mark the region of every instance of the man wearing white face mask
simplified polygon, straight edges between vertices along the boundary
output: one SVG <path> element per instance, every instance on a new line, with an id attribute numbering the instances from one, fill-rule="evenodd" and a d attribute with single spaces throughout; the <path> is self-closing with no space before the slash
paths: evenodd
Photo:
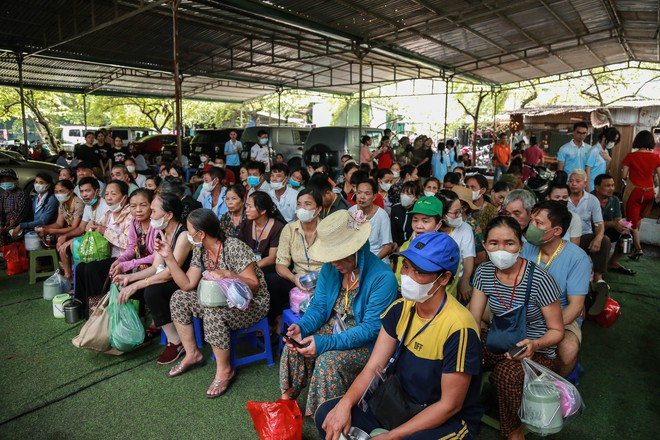
<path id="1" fill-rule="evenodd" d="M 267 173 L 270 169 L 269 144 L 269 133 L 265 130 L 260 130 L 257 134 L 257 142 L 251 147 L 250 154 L 251 160 L 263 163 Z"/>
<path id="2" fill-rule="evenodd" d="M 296 203 L 298 192 L 287 185 L 289 172 L 287 164 L 279 163 L 271 167 L 270 186 L 268 193 L 288 224 L 294 220 L 296 212 Z"/>
<path id="3" fill-rule="evenodd" d="M 203 203 L 203 208 L 210 209 L 216 214 L 218 218 L 228 211 L 225 201 L 226 188 L 222 184 L 225 176 L 224 169 L 213 167 L 203 172 L 203 190 L 208 194 Z"/>
<path id="4" fill-rule="evenodd" d="M 442 233 L 430 232 L 415 238 L 408 249 L 399 255 L 403 258 L 401 299 L 393 303 L 383 315 L 379 337 L 366 365 L 343 397 L 325 402 L 316 412 L 315 421 L 322 438 L 336 438 L 337 434 L 353 425 L 367 432 L 379 428 L 388 429 L 393 438 L 459 438 L 472 439 L 478 430 L 482 413 L 480 399 L 481 346 L 478 327 L 469 312 L 452 296 L 444 291 L 455 274 L 460 257 L 458 247 L 448 235 Z M 407 400 L 410 405 L 404 410 L 380 403 L 387 400 L 377 398 L 378 391 L 373 394 L 366 410 L 362 409 L 362 397 L 379 370 L 398 377 L 403 394 L 397 400 Z"/>
<path id="5" fill-rule="evenodd" d="M 465 182 L 467 188 L 471 190 L 472 194 L 472 203 L 475 205 L 476 209 L 472 208 L 471 217 L 477 221 L 482 230 L 484 230 L 492 219 L 498 216 L 498 210 L 489 201 L 486 195 L 486 191 L 488 190 L 488 180 L 481 174 L 477 174 L 466 177 Z"/>

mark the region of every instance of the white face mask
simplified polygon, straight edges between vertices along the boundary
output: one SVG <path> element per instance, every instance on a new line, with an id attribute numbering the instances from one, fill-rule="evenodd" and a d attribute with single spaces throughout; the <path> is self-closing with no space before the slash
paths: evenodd
<path id="1" fill-rule="evenodd" d="M 122 209 L 122 203 L 125 197 L 122 197 L 122 198 L 119 203 L 118 203 L 114 205 L 108 205 L 108 210 L 113 213 L 118 211 Z"/>
<path id="2" fill-rule="evenodd" d="M 424 195 L 428 197 L 431 197 L 436 195 L 436 193 L 432 191 L 424 191 Z"/>
<path id="3" fill-rule="evenodd" d="M 395 179 L 400 177 L 400 172 L 397 172 L 393 171 L 392 174 L 393 174 L 393 178 L 395 178 Z"/>
<path id="4" fill-rule="evenodd" d="M 34 184 L 34 188 L 35 190 L 38 194 L 42 194 L 47 191 L 48 187 L 48 185 L 40 184 Z"/>
<path id="5" fill-rule="evenodd" d="M 271 181 L 270 185 L 273 190 L 279 190 L 285 187 L 285 183 L 283 182 L 273 182 Z"/>
<path id="6" fill-rule="evenodd" d="M 203 190 L 207 192 L 212 192 L 216 185 L 211 182 L 206 182 L 204 183 L 203 184 Z"/>
<path id="7" fill-rule="evenodd" d="M 429 293 L 437 279 L 430 283 L 426 284 L 422 284 L 418 283 L 408 275 L 401 275 L 401 292 L 403 297 L 407 300 L 423 303 L 430 298 L 438 290 L 440 286 L 431 293 Z"/>
<path id="8" fill-rule="evenodd" d="M 401 202 L 402 206 L 407 207 L 413 204 L 415 200 L 414 197 L 412 197 L 406 194 L 402 194 L 401 197 Z"/>
<path id="9" fill-rule="evenodd" d="M 165 229 L 167 226 L 168 222 L 165 221 L 165 216 L 161 217 L 163 218 L 157 219 L 157 220 L 152 218 L 150 221 L 150 224 L 153 229 L 160 230 Z"/>
<path id="10" fill-rule="evenodd" d="M 458 218 L 453 218 L 445 217 L 445 221 L 448 226 L 452 228 L 457 228 L 461 226 L 463 222 L 463 220 L 461 216 L 456 217 Z"/>
<path id="11" fill-rule="evenodd" d="M 55 194 L 56 198 L 60 203 L 64 203 L 68 201 L 70 198 L 70 194 Z"/>
<path id="12" fill-rule="evenodd" d="M 392 184 L 390 183 L 380 183 L 380 188 L 384 191 L 389 191 L 392 186 Z"/>
<path id="13" fill-rule="evenodd" d="M 472 200 L 475 201 L 479 199 L 481 195 L 480 190 L 474 190 L 476 191 L 472 191 Z"/>
<path id="14" fill-rule="evenodd" d="M 224 164 L 220 164 L 216 163 L 215 165 L 214 163 L 214 167 L 218 168 L 222 168 L 220 169 L 224 168 Z"/>
<path id="15" fill-rule="evenodd" d="M 200 160 L 203 164 L 204 163 L 208 160 L 208 157 L 206 156 L 200 156 Z"/>
<path id="16" fill-rule="evenodd" d="M 607 150 L 614 148 L 615 144 L 615 142 L 613 141 L 606 143 L 606 149 L 609 149 Z"/>
<path id="17" fill-rule="evenodd" d="M 497 250 L 499 251 L 487 252 L 490 260 L 498 269 L 502 270 L 506 270 L 514 265 L 519 255 L 519 252 L 513 253 L 507 251 L 501 250 Z"/>
<path id="18" fill-rule="evenodd" d="M 128 166 L 126 167 L 128 172 L 131 173 L 135 172 L 135 166 Z"/>
<path id="19" fill-rule="evenodd" d="M 308 210 L 301 208 L 296 210 L 296 215 L 299 220 L 304 223 L 306 223 L 310 222 L 315 218 L 315 214 L 316 214 L 315 210 Z"/>
<path id="20" fill-rule="evenodd" d="M 200 247 L 202 244 L 202 242 L 195 242 L 194 240 L 194 236 L 196 236 L 199 231 L 196 234 L 192 235 L 189 234 L 191 233 L 187 233 L 187 238 L 190 244 L 196 247 Z"/>

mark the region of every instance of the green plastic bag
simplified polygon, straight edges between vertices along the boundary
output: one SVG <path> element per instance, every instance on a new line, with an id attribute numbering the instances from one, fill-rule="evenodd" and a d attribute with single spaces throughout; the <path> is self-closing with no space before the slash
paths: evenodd
<path id="1" fill-rule="evenodd" d="M 128 352 L 144 342 L 145 335 L 145 331 L 141 321 L 138 315 L 137 309 L 131 300 L 127 303 L 118 303 L 117 299 L 120 291 L 116 284 L 112 283 L 110 290 L 110 299 L 108 308 L 110 316 L 110 345 L 117 350 L 123 352 Z"/>
<path id="2" fill-rule="evenodd" d="M 103 260 L 111 257 L 111 255 L 109 242 L 97 231 L 87 231 L 84 235 L 78 251 L 80 261 L 86 263 Z"/>

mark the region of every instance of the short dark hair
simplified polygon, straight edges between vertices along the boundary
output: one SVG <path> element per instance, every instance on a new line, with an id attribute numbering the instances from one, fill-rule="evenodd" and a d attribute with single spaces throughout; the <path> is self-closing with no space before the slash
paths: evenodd
<path id="1" fill-rule="evenodd" d="M 265 134 L 267 135 L 269 134 L 267 130 L 262 129 L 257 132 L 257 136 L 260 137 Z"/>
<path id="2" fill-rule="evenodd" d="M 79 188 L 87 184 L 91 185 L 95 190 L 100 189 L 100 185 L 97 179 L 93 177 L 84 177 L 78 182 L 78 186 Z"/>
<path id="3" fill-rule="evenodd" d="M 343 167 L 342 174 L 346 175 L 347 174 L 353 169 L 357 169 L 361 168 L 356 164 L 357 163 L 351 162 L 347 164 Z"/>
<path id="4" fill-rule="evenodd" d="M 447 139 L 445 145 L 450 148 L 455 146 L 455 141 L 452 139 Z"/>
<path id="5" fill-rule="evenodd" d="M 597 175 L 594 180 L 594 185 L 596 186 L 600 186 L 603 180 L 612 179 L 614 178 L 610 175 L 605 173 Z"/>
<path id="6" fill-rule="evenodd" d="M 138 188 L 137 190 L 133 191 L 130 195 L 129 200 L 136 196 L 141 196 L 145 197 L 148 201 L 150 204 L 153 200 L 154 196 L 154 191 L 151 190 L 146 188 Z"/>
<path id="7" fill-rule="evenodd" d="M 362 171 L 355 171 L 357 172 L 353 173 L 350 179 L 350 184 L 358 186 L 357 185 L 365 180 L 369 179 L 370 178 L 369 174 Z"/>
<path id="8" fill-rule="evenodd" d="M 87 131 L 85 134 L 85 139 L 87 136 L 91 136 L 89 135 L 96 137 L 95 133 L 91 131 Z"/>
<path id="9" fill-rule="evenodd" d="M 648 130 L 642 130 L 636 135 L 633 141 L 632 148 L 635 149 L 653 149 L 655 146 L 655 139 L 652 133 Z"/>
<path id="10" fill-rule="evenodd" d="M 613 141 L 617 144 L 620 140 L 620 133 L 616 127 L 606 127 L 599 133 L 598 138 L 599 141 L 603 139 L 603 138 L 607 140 L 608 141 Z"/>
<path id="11" fill-rule="evenodd" d="M 570 226 L 572 219 L 572 214 L 564 203 L 557 201 L 548 200 L 540 203 L 532 211 L 532 215 L 546 209 L 548 218 L 553 227 L 560 227 L 562 230 L 562 235 L 564 235 Z"/>
<path id="12" fill-rule="evenodd" d="M 578 128 L 584 128 L 588 130 L 588 128 L 589 128 L 587 123 L 583 121 L 578 121 L 580 122 L 576 122 L 573 126 L 573 131 L 574 131 Z"/>
<path id="13" fill-rule="evenodd" d="M 239 184 L 235 184 L 228 187 L 226 191 L 227 192 L 231 191 L 235 193 L 241 200 L 245 201 L 246 193 L 245 187 L 243 185 Z"/>
<path id="14" fill-rule="evenodd" d="M 303 182 L 303 185 L 306 185 L 310 178 L 309 174 L 306 169 L 305 167 L 297 167 L 292 169 L 291 170 L 289 176 L 293 176 L 292 175 L 297 172 L 300 172 L 302 177 Z"/>
<path id="15" fill-rule="evenodd" d="M 492 190 L 495 193 L 505 191 L 511 191 L 512 189 L 511 185 L 508 182 L 500 180 L 494 184 Z"/>
<path id="16" fill-rule="evenodd" d="M 536 145 L 538 142 L 537 137 L 535 136 L 531 136 L 529 140 L 530 145 Z"/>
<path id="17" fill-rule="evenodd" d="M 411 164 L 407 164 L 402 166 L 401 167 L 400 174 L 400 178 L 403 180 L 409 175 L 413 174 L 416 168 L 417 167 Z"/>
<path id="18" fill-rule="evenodd" d="M 318 207 L 322 206 L 323 199 L 322 196 L 321 192 L 320 192 L 315 188 L 314 188 L 307 187 L 302 190 L 298 192 L 297 199 L 304 195 L 309 195 L 313 198 Z"/>
<path id="19" fill-rule="evenodd" d="M 391 174 L 393 174 L 391 170 L 386 168 L 382 168 L 377 170 L 376 177 L 378 179 L 383 179 L 386 175 Z"/>
<path id="20" fill-rule="evenodd" d="M 468 176 L 468 177 L 465 178 L 466 184 L 470 179 L 476 180 L 480 188 L 484 188 L 488 189 L 488 181 L 485 176 L 479 173 Z"/>
<path id="21" fill-rule="evenodd" d="M 129 186 L 125 181 L 117 180 L 112 180 L 107 184 L 106 188 L 113 184 L 117 185 L 122 195 L 128 195 L 129 190 Z"/>
<path id="22" fill-rule="evenodd" d="M 447 212 L 449 211 L 450 207 L 455 200 L 458 200 L 458 195 L 451 190 L 443 189 L 436 194 L 436 196 L 442 203 L 442 217 L 446 216 Z"/>
<path id="23" fill-rule="evenodd" d="M 219 239 L 224 244 L 226 237 L 222 229 L 218 218 L 215 212 L 210 209 L 202 208 L 198 208 L 189 213 L 187 220 L 197 231 L 202 231 L 209 235 L 210 237 Z"/>
<path id="24" fill-rule="evenodd" d="M 314 174 L 309 180 L 305 188 L 310 188 L 315 189 L 324 194 L 328 191 L 332 191 L 332 186 L 328 179 L 328 177 L 322 174 Z"/>
<path id="25" fill-rule="evenodd" d="M 401 192 L 404 193 L 404 192 L 412 194 L 416 197 L 420 196 L 422 192 L 422 188 L 421 187 L 417 181 L 406 181 L 402 186 Z"/>
<path id="26" fill-rule="evenodd" d="M 460 182 L 460 176 L 458 173 L 452 172 L 448 172 L 443 179 L 444 183 L 450 183 L 454 185 L 458 185 Z"/>
<path id="27" fill-rule="evenodd" d="M 161 200 L 162 204 L 162 209 L 166 212 L 170 212 L 174 215 L 172 217 L 178 221 L 182 218 L 183 208 L 183 204 L 179 196 L 171 193 L 165 193 L 161 192 L 156 196 Z"/>
<path id="28" fill-rule="evenodd" d="M 570 190 L 569 186 L 565 183 L 551 183 L 548 187 L 547 191 L 546 192 L 546 198 L 549 198 L 552 192 L 556 189 L 562 190 L 566 190 L 570 196 Z"/>
<path id="29" fill-rule="evenodd" d="M 366 184 L 370 185 L 373 193 L 375 196 L 378 192 L 378 186 L 374 180 L 370 178 L 366 178 L 368 179 L 361 180 L 358 184 L 357 182 L 356 187 L 362 184 Z"/>
<path id="30" fill-rule="evenodd" d="M 55 184 L 58 185 L 62 186 L 65 188 L 70 191 L 73 191 L 75 187 L 75 185 L 69 180 L 60 180 Z"/>
<path id="31" fill-rule="evenodd" d="M 255 191 L 247 198 L 252 198 L 255 208 L 259 211 L 265 211 L 267 217 L 275 219 L 280 221 L 281 223 L 286 224 L 287 223 L 269 195 L 262 191 Z"/>
<path id="32" fill-rule="evenodd" d="M 262 162 L 255 161 L 251 161 L 246 164 L 246 170 L 258 170 L 260 175 L 261 174 L 265 174 L 265 164 Z"/>
<path id="33" fill-rule="evenodd" d="M 522 243 L 522 230 L 520 224 L 513 218 L 509 216 L 504 216 L 500 215 L 500 216 L 493 218 L 488 224 L 484 232 L 484 241 L 487 241 L 489 233 L 494 229 L 500 227 L 507 227 L 513 230 L 519 242 Z"/>
<path id="34" fill-rule="evenodd" d="M 160 176 L 156 175 L 146 176 L 145 182 L 148 180 L 153 180 L 156 187 L 159 187 L 161 185 L 162 179 Z"/>
<path id="35" fill-rule="evenodd" d="M 54 183 L 52 175 L 48 173 L 42 172 L 38 172 L 35 177 L 44 180 L 49 186 L 49 191 L 53 192 L 52 191 L 53 183 Z"/>
<path id="36" fill-rule="evenodd" d="M 216 167 L 213 167 L 203 172 L 202 175 L 207 174 L 213 179 L 217 178 L 220 183 L 225 179 L 226 173 L 224 169 Z"/>

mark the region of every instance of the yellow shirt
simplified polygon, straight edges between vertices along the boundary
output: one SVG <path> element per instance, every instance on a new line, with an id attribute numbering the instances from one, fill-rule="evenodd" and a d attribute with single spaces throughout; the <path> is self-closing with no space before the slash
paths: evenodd
<path id="1" fill-rule="evenodd" d="M 300 221 L 298 220 L 286 225 L 281 232 L 276 259 L 276 264 L 281 264 L 289 268 L 293 262 L 293 268 L 292 272 L 296 274 L 304 273 L 308 273 L 320 270 L 323 263 L 319 262 L 308 257 L 309 253 L 309 248 L 314 242 L 316 238 L 316 233 L 312 242 L 307 243 L 304 237 L 304 233 Z"/>

